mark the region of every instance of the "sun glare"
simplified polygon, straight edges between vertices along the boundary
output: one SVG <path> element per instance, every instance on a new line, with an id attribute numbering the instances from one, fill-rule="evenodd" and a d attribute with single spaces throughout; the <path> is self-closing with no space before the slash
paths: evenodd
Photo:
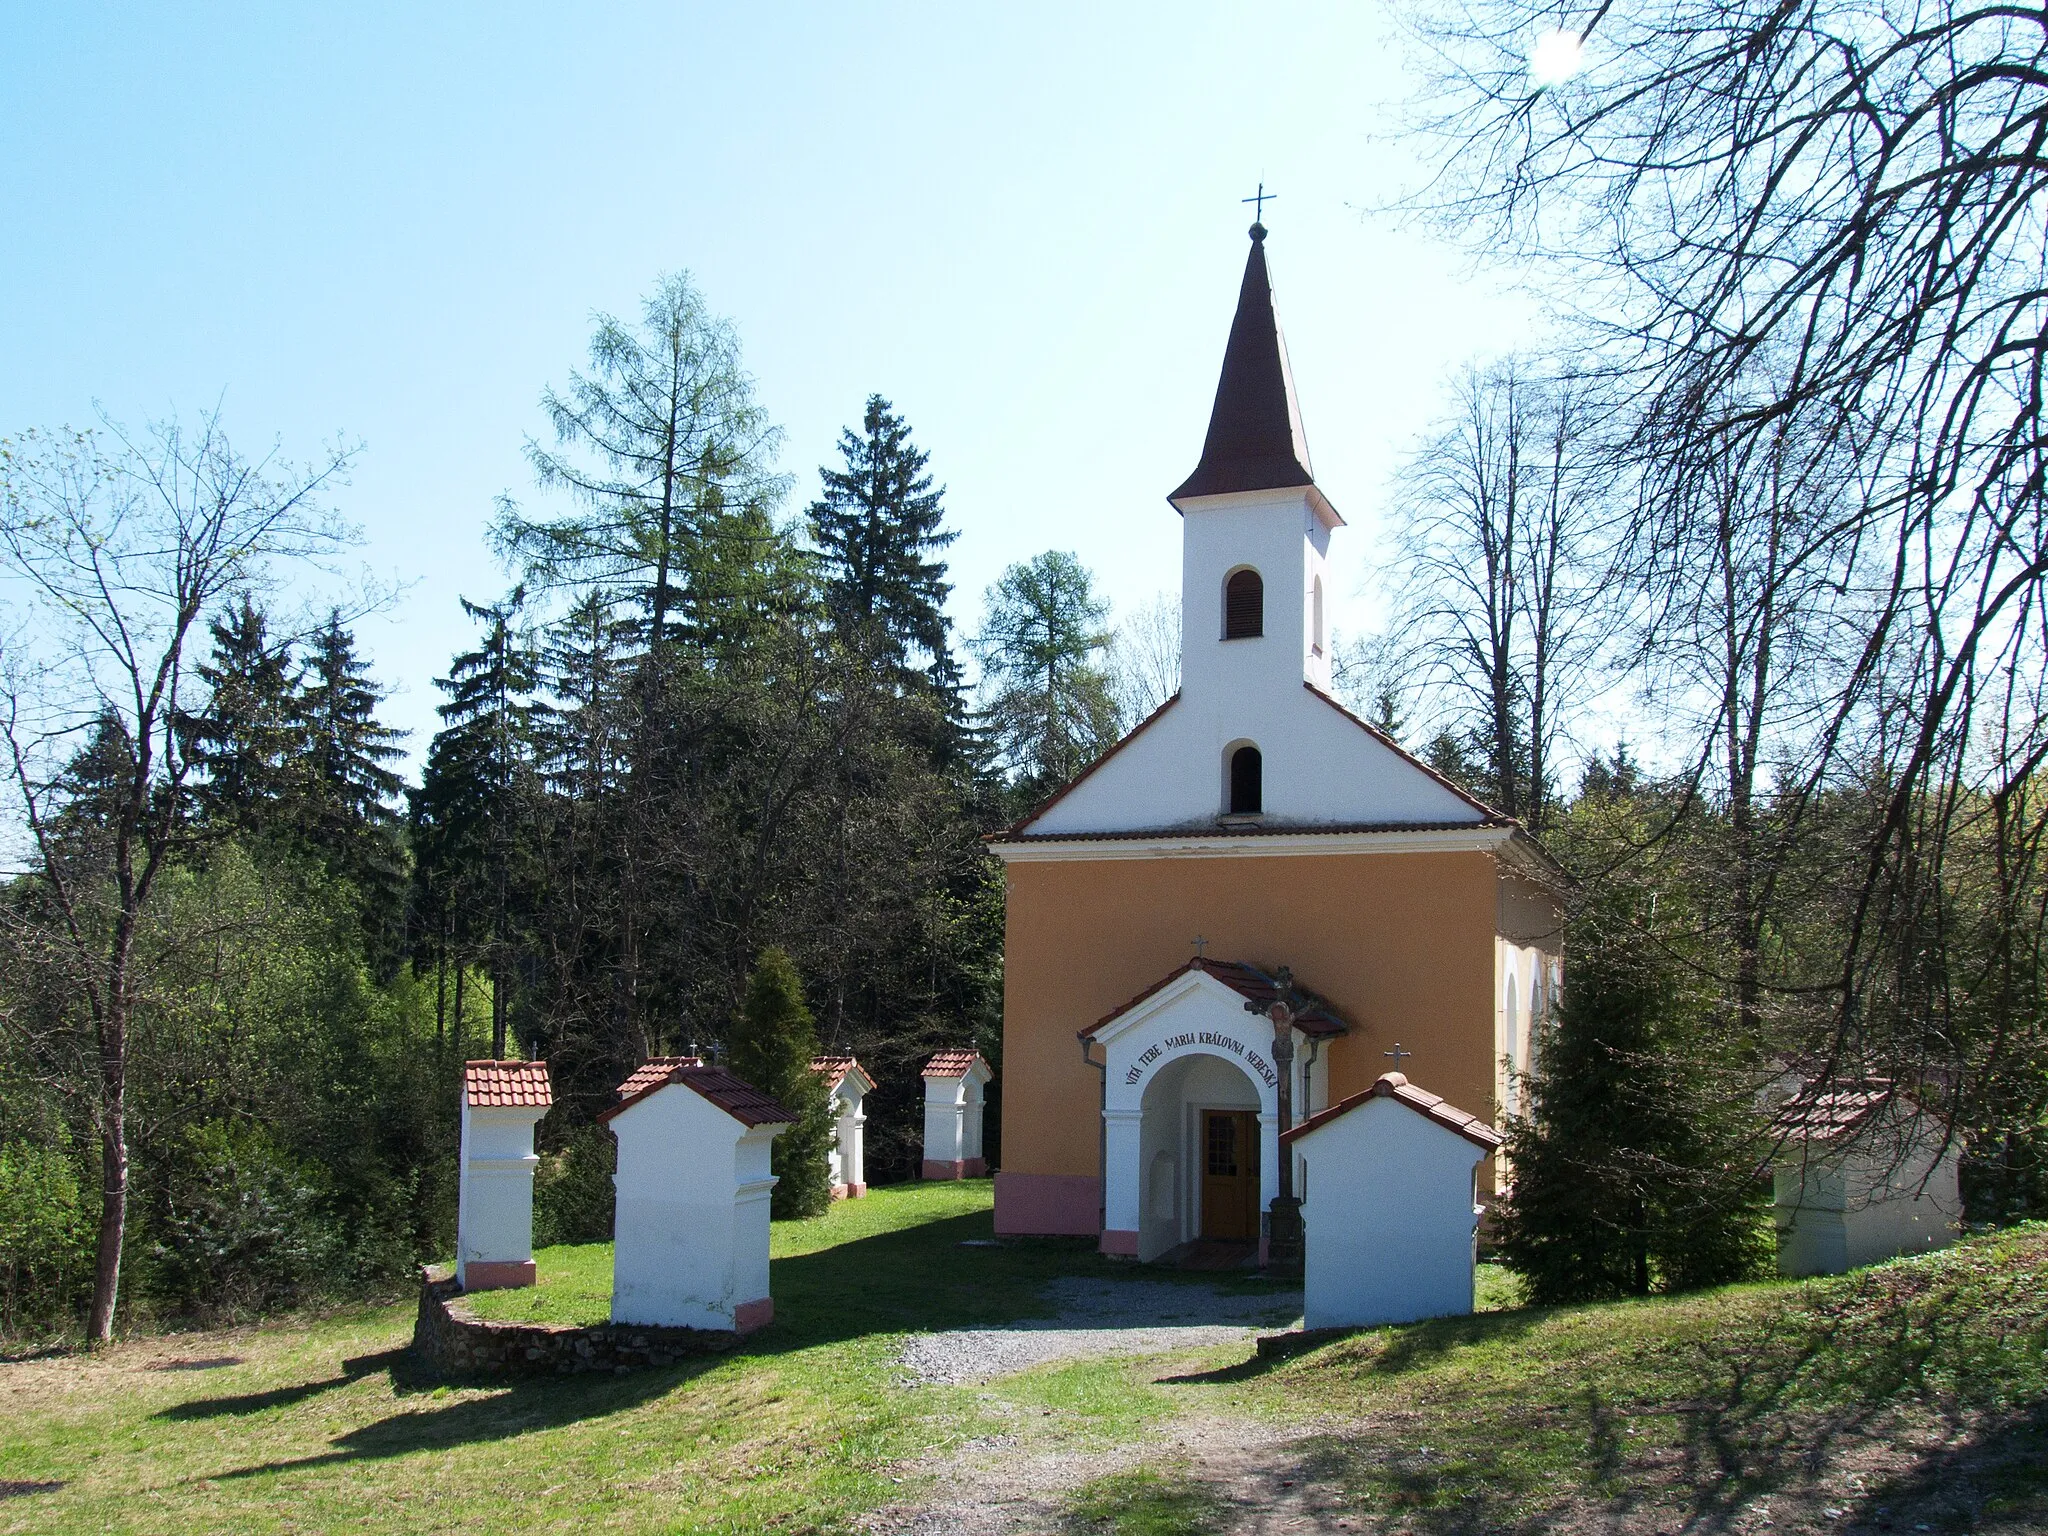
<path id="1" fill-rule="evenodd" d="M 1540 89 L 1562 84 L 1576 75 L 1583 67 L 1583 51 L 1580 36 L 1567 30 L 1553 29 L 1542 34 L 1535 41 L 1529 56 L 1529 68 L 1532 81 Z"/>

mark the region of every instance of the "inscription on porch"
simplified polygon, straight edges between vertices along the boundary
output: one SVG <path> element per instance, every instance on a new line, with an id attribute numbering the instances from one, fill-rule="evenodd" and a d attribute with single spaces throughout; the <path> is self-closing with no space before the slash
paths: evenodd
<path id="1" fill-rule="evenodd" d="M 1247 1069 L 1260 1078 L 1270 1087 L 1277 1085 L 1278 1072 L 1254 1049 L 1235 1036 L 1215 1031 L 1180 1032 L 1146 1048 L 1135 1060 L 1126 1073 L 1126 1085 L 1136 1085 L 1150 1068 L 1164 1057 L 1196 1046 L 1208 1046 L 1227 1050 L 1242 1060 Z"/>

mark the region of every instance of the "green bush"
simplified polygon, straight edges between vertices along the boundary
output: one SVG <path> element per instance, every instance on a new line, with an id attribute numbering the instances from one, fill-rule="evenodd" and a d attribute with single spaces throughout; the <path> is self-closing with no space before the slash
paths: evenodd
<path id="1" fill-rule="evenodd" d="M 160 1301 L 181 1312 L 204 1317 L 242 1316 L 301 1303 L 339 1280 L 345 1246 L 337 1226 L 323 1209 L 321 1181 L 314 1172 L 295 1163 L 260 1129 L 215 1123 L 189 1131 L 172 1172 L 155 1225 L 149 1292 Z"/>
<path id="2" fill-rule="evenodd" d="M 774 1140 L 770 1164 L 778 1180 L 771 1197 L 771 1211 L 775 1220 L 821 1216 L 831 1205 L 829 1154 L 833 1131 L 829 1093 L 822 1078 L 810 1067 L 818 1048 L 812 1016 L 806 1004 L 800 979 L 788 954 L 777 946 L 762 950 L 749 981 L 743 1010 L 733 1029 L 728 1060 L 733 1073 L 778 1100 L 798 1118 Z"/>
<path id="3" fill-rule="evenodd" d="M 610 1241 L 614 1233 L 616 1141 L 607 1129 L 597 1126 L 583 1126 L 570 1133 L 565 1144 L 557 1151 L 543 1153 L 535 1176 L 533 1241 L 536 1248 L 560 1244 Z"/>
<path id="4" fill-rule="evenodd" d="M 93 1268 L 96 1213 L 82 1189 L 76 1166 L 66 1147 L 13 1142 L 0 1147 L 0 1334 L 13 1335 L 56 1330 L 74 1322 L 90 1295 Z"/>
<path id="5" fill-rule="evenodd" d="M 1499 1256 L 1525 1280 L 1531 1301 L 1545 1305 L 1711 1286 L 1767 1272 L 1772 1253 L 1767 1193 L 1755 1174 L 1763 1138 L 1701 999 L 1688 991 L 1672 959 L 1635 930 L 1618 900 L 1608 897 L 1579 914 L 1572 929 L 1562 1000 L 1554 1021 L 1541 1032 L 1536 1070 L 1526 1082 L 1531 1112 L 1509 1122 L 1506 1147 L 1513 1180 L 1497 1211 Z"/>

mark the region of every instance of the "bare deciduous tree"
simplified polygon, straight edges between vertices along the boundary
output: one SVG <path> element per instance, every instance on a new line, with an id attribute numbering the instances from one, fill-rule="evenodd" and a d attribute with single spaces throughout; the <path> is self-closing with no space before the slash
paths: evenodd
<path id="1" fill-rule="evenodd" d="M 1483 748 L 1486 791 L 1505 812 L 1540 830 L 1556 792 L 1555 758 L 1567 714 L 1605 629 L 1586 570 L 1604 499 L 1595 450 L 1585 439 L 1592 413 L 1589 392 L 1577 380 L 1547 377 L 1524 359 L 1511 357 L 1486 368 L 1469 368 L 1455 384 L 1453 415 L 1415 456 L 1396 493 L 1401 559 L 1395 575 L 1395 627 L 1425 680 L 1441 688 L 1440 725 L 1462 731 Z"/>
<path id="2" fill-rule="evenodd" d="M 1492 248 L 1563 258 L 1575 304 L 1636 410 L 1635 457 L 1689 527 L 1673 546 L 1714 547 L 1729 498 L 1713 482 L 1740 472 L 1744 505 L 1769 506 L 1787 444 L 1806 462 L 1853 467 L 1835 498 L 1807 502 L 1792 554 L 1839 586 L 1829 647 L 1839 660 L 1797 742 L 1775 750 L 1801 763 L 1796 798 L 1854 793 L 1864 800 L 1832 962 L 1835 1021 L 1826 1056 L 1855 1070 L 1939 1071 L 1967 1093 L 2000 1069 L 1959 1042 L 1975 1034 L 1992 1053 L 2008 1033 L 1985 1024 L 1946 947 L 1955 915 L 1947 861 L 1991 821 L 2000 847 L 2032 847 L 2033 832 L 2009 819 L 2044 809 L 2025 789 L 2048 758 L 2048 246 L 2048 12 L 1951 0 L 1479 0 L 1420 7 L 1418 32 L 1438 68 L 1435 123 L 1444 173 L 1432 196 L 1451 224 Z M 1722 680 L 1745 676 L 1749 697 L 1707 715 L 1743 779 L 1768 624 Z M 1562 31 L 1580 67 L 1568 80 L 1531 68 L 1538 39 Z"/>
<path id="3" fill-rule="evenodd" d="M 130 1024 L 137 1001 L 137 936 L 154 888 L 182 843 L 187 763 L 177 725 L 190 700 L 191 638 L 231 595 L 263 584 L 274 562 L 330 554 L 351 535 L 319 502 L 320 493 L 345 472 L 350 454 L 338 448 L 311 468 L 243 458 L 232 449 L 215 414 L 188 430 L 168 422 L 137 438 L 108 422 L 104 432 L 0 439 L 0 571 L 16 610 L 36 626 L 18 630 L 7 650 L 0 727 L 18 810 L 47 899 L 18 940 L 60 969 L 90 1028 L 102 1181 L 89 1338 L 111 1338 L 127 1219 L 129 1183 L 126 1125 Z"/>
<path id="4" fill-rule="evenodd" d="M 1181 683 L 1182 613 L 1179 593 L 1161 591 L 1116 624 L 1105 652 L 1104 666 L 1122 730 L 1128 732 L 1177 693 Z"/>

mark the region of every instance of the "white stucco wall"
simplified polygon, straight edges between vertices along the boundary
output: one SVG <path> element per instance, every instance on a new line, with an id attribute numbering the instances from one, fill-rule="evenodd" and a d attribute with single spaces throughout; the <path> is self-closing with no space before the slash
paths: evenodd
<path id="1" fill-rule="evenodd" d="M 1497 1068 L 1496 1101 L 1509 1116 L 1521 1112 L 1527 1087 L 1518 1081 L 1534 1071 L 1539 1028 L 1552 1007 L 1560 977 L 1561 959 L 1542 947 L 1499 936 L 1496 940 L 1495 1049 Z"/>
<path id="2" fill-rule="evenodd" d="M 1183 679 L 1180 699 L 1029 827 L 1034 834 L 1211 827 L 1228 806 L 1226 749 L 1246 740 L 1260 748 L 1263 769 L 1263 813 L 1269 823 L 1474 822 L 1482 819 L 1471 805 L 1308 691 L 1304 681 L 1328 690 L 1328 640 L 1319 655 L 1312 644 L 1314 582 L 1328 582 L 1325 559 L 1330 532 L 1301 490 L 1201 499 L 1183 517 Z M 1264 585 L 1264 634 L 1256 639 L 1223 640 L 1223 590 L 1229 573 L 1247 566 L 1259 571 Z"/>
<path id="3" fill-rule="evenodd" d="M 534 1127 L 547 1112 L 545 1108 L 472 1108 L 464 1096 L 460 1119 L 460 1176 L 458 1196 L 457 1283 L 468 1285 L 467 1268 L 470 1263 L 520 1262 L 532 1259 L 533 1180 L 539 1159 L 534 1151 Z"/>
<path id="4" fill-rule="evenodd" d="M 982 1158 L 987 1068 L 978 1063 L 961 1077 L 926 1076 L 925 1095 L 923 1157 L 927 1162 L 961 1162 Z"/>
<path id="5" fill-rule="evenodd" d="M 732 1330 L 737 1308 L 769 1297 L 769 1197 L 775 1182 L 769 1161 L 773 1137 L 783 1126 L 746 1127 L 688 1087 L 671 1084 L 626 1109 L 609 1123 L 619 1145 L 612 1315 L 617 1322 Z"/>
<path id="6" fill-rule="evenodd" d="M 1314 583 L 1321 577 L 1327 590 L 1327 561 L 1331 527 L 1318 515 L 1306 490 L 1294 489 L 1190 499 L 1183 514 L 1183 691 L 1203 694 L 1219 690 L 1258 690 L 1310 681 L 1327 690 L 1330 673 L 1328 637 L 1314 635 Z M 1262 639 L 1224 642 L 1224 590 L 1231 573 L 1246 568 L 1258 571 L 1264 588 Z"/>
<path id="7" fill-rule="evenodd" d="M 1484 1154 L 1478 1145 L 1392 1099 L 1374 1097 L 1294 1141 L 1307 1168 L 1302 1212 L 1305 1231 L 1305 1327 L 1373 1326 L 1471 1312 L 1477 1215 L 1474 1199 L 1474 1169 Z"/>
<path id="8" fill-rule="evenodd" d="M 1853 1144 L 1837 1152 L 1806 1155 L 1798 1147 L 1774 1172 L 1779 1272 L 1792 1276 L 1831 1274 L 1900 1256 L 1944 1247 L 1956 1239 L 1962 1212 L 1958 1178 L 1960 1149 L 1953 1144 L 1942 1148 L 1942 1128 L 1930 1118 L 1904 1128 L 1905 1144 L 1890 1136 Z"/>
<path id="9" fill-rule="evenodd" d="M 836 1185 L 865 1185 L 864 1156 L 864 1089 L 859 1079 L 849 1073 L 833 1091 L 834 1138 L 829 1152 L 830 1180 Z"/>

